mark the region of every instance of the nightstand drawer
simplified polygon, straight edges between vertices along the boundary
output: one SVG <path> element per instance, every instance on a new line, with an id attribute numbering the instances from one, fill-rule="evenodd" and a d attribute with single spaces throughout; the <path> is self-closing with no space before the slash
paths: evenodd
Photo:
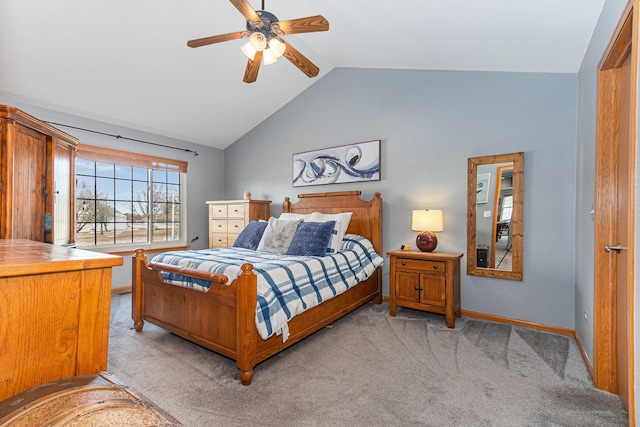
<path id="1" fill-rule="evenodd" d="M 434 272 L 440 272 L 444 274 L 446 271 L 446 262 L 442 261 L 416 260 L 417 259 L 396 259 L 396 268 L 403 270 L 418 270 L 425 273 Z"/>

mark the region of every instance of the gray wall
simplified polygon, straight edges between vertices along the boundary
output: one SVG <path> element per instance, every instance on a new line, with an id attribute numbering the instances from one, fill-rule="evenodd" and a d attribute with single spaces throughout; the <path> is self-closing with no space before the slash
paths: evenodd
<path id="1" fill-rule="evenodd" d="M 188 209 L 187 218 L 188 227 L 187 234 L 187 242 L 196 237 L 199 239 L 191 244 L 191 249 L 200 249 L 208 247 L 208 214 L 205 201 L 224 199 L 224 154 L 222 150 L 177 140 L 84 118 L 24 104 L 14 99 L 0 95 L 0 104 L 11 105 L 17 107 L 41 120 L 54 122 L 110 134 L 196 151 L 198 156 L 185 152 L 106 136 L 59 126 L 61 130 L 78 138 L 81 144 L 98 146 L 140 153 L 188 162 L 187 183 L 188 187 L 187 200 Z M 131 286 L 131 258 L 125 255 L 124 266 L 113 268 L 112 287 Z"/>
<path id="2" fill-rule="evenodd" d="M 415 248 L 415 232 L 411 231 L 411 210 L 425 208 L 444 210 L 444 232 L 438 234 L 438 251 L 466 252 L 466 231 L 467 157 L 525 151 L 524 278 L 522 282 L 467 276 L 463 257 L 462 278 L 462 305 L 465 309 L 574 329 L 575 176 L 577 75 L 514 73 L 383 70 L 337 68 L 328 74 L 257 127 L 225 150 L 225 197 L 238 198 L 244 190 L 252 191 L 254 198 L 273 199 L 272 214 L 279 214 L 283 197 L 302 193 L 361 189 L 366 199 L 379 190 L 383 198 L 383 246 L 385 252 L 408 242 Z M 382 140 L 382 181 L 362 183 L 293 188 L 291 182 L 293 153 L 376 139 Z M 384 294 L 388 295 L 388 261 L 384 267 Z"/>
<path id="3" fill-rule="evenodd" d="M 594 327 L 593 323 L 594 303 L 594 222 L 591 212 L 593 208 L 595 188 L 596 109 L 597 105 L 597 73 L 598 65 L 611 38 L 627 1 L 623 0 L 607 0 L 595 29 L 578 74 L 577 155 L 576 203 L 575 208 L 576 221 L 575 226 L 576 230 L 575 299 L 575 329 L 589 359 L 593 364 Z M 588 320 L 583 319 L 586 311 Z"/>

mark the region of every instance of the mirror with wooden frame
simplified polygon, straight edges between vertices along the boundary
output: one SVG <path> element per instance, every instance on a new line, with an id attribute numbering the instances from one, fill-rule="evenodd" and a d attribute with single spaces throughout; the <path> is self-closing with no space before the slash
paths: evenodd
<path id="1" fill-rule="evenodd" d="M 514 280 L 523 280 L 523 208 L 524 152 L 468 158 L 467 244 L 467 274 L 471 275 Z"/>

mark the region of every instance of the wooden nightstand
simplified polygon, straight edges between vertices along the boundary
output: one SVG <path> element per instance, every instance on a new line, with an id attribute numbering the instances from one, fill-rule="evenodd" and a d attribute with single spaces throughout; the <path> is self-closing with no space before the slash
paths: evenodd
<path id="1" fill-rule="evenodd" d="M 386 254 L 390 256 L 390 315 L 395 317 L 397 306 L 438 313 L 445 314 L 447 326 L 451 328 L 455 328 L 455 316 L 460 317 L 460 258 L 464 255 L 460 253 L 405 251 L 391 251 Z"/>

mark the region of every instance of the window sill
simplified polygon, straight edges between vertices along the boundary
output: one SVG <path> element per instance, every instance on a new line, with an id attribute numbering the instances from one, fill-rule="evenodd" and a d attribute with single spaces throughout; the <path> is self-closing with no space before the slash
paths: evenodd
<path id="1" fill-rule="evenodd" d="M 151 253 L 171 251 L 186 250 L 190 247 L 182 242 L 175 242 L 175 245 L 150 245 L 148 244 L 132 245 L 113 247 L 78 246 L 78 249 L 121 256 L 132 256 L 136 249 L 144 249 L 146 253 Z"/>

